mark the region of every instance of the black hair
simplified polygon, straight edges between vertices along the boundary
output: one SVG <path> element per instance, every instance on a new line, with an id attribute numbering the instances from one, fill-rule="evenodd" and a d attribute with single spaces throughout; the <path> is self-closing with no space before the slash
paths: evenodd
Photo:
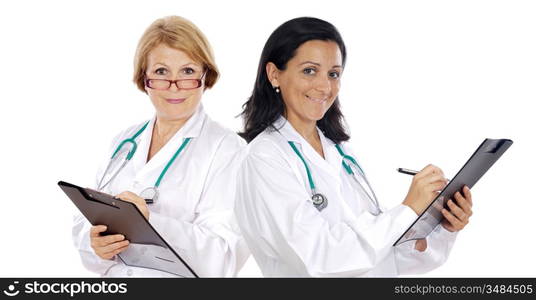
<path id="1" fill-rule="evenodd" d="M 253 91 L 247 102 L 242 105 L 243 110 L 241 114 L 244 120 L 244 130 L 238 134 L 249 143 L 259 134 L 269 127 L 274 128 L 273 124 L 285 111 L 284 103 L 279 93 L 276 93 L 268 79 L 266 68 L 267 62 L 272 62 L 280 70 L 286 70 L 288 61 L 294 57 L 297 49 L 304 43 L 311 40 L 333 41 L 338 44 L 342 57 L 342 63 L 344 67 L 346 60 L 346 48 L 341 36 L 337 29 L 330 23 L 317 18 L 307 17 L 291 19 L 279 26 L 269 37 L 264 47 L 261 55 Z M 317 125 L 327 138 L 336 143 L 347 141 L 350 137 L 345 128 L 344 117 L 340 109 L 338 96 L 321 120 L 317 121 Z"/>

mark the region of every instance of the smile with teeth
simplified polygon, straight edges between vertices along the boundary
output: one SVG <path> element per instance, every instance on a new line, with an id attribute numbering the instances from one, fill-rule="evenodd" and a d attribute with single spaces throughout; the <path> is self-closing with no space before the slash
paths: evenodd
<path id="1" fill-rule="evenodd" d="M 312 101 L 318 103 L 322 103 L 327 101 L 327 98 L 314 98 L 307 95 L 306 94 L 306 98 L 307 98 Z"/>

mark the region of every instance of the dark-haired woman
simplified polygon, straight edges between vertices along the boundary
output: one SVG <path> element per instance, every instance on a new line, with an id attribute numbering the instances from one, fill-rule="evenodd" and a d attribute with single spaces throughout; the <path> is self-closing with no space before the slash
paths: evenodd
<path id="1" fill-rule="evenodd" d="M 271 34 L 263 50 L 253 93 L 244 106 L 243 114 L 245 127 L 241 135 L 249 142 L 248 151 L 240 172 L 235 212 L 242 231 L 250 249 L 265 276 L 395 276 L 401 274 L 426 272 L 442 264 L 448 256 L 458 231 L 466 225 L 471 214 L 471 195 L 468 187 L 464 188 L 464 195 L 456 194 L 457 205 L 449 201 L 450 212 L 443 210 L 445 219 L 427 238 L 408 242 L 393 247 L 394 242 L 427 206 L 446 184 L 442 171 L 433 165 L 428 165 L 415 176 L 406 197 L 400 205 L 388 210 L 380 206 L 348 143 L 349 138 L 339 106 L 338 94 L 346 58 L 345 45 L 336 28 L 328 22 L 314 18 L 297 18 L 284 23 Z"/>

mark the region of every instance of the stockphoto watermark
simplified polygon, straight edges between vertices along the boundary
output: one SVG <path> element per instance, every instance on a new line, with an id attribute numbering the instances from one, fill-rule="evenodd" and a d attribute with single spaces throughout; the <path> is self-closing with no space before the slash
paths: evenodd
<path id="1" fill-rule="evenodd" d="M 119 283 L 102 281 L 98 282 L 88 282 L 84 281 L 76 282 L 40 282 L 35 280 L 24 282 L 19 281 L 14 281 L 6 286 L 3 291 L 3 294 L 7 296 L 14 297 L 20 294 L 32 295 L 43 294 L 61 294 L 73 297 L 78 294 L 124 294 L 128 292 L 127 283 Z"/>

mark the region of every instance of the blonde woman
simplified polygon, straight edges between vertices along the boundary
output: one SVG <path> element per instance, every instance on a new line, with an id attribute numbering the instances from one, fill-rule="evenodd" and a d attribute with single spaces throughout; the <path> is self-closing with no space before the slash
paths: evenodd
<path id="1" fill-rule="evenodd" d="M 203 109 L 201 101 L 204 91 L 215 84 L 219 75 L 210 45 L 200 30 L 188 20 L 174 15 L 157 20 L 145 31 L 138 44 L 134 64 L 134 81 L 138 88 L 149 96 L 155 110 L 152 118 L 130 127 L 118 134 L 112 142 L 107 162 L 111 156 L 132 150 L 132 143 L 123 141 L 131 139 L 137 146 L 131 160 L 118 170 L 106 170 L 107 163 L 103 164 L 97 175 L 96 188 L 104 192 L 135 204 L 150 223 L 199 276 L 234 276 L 245 260 L 247 251 L 232 217 L 234 189 L 228 189 L 235 177 L 236 166 L 233 162 L 244 142 L 233 132 L 212 121 Z M 86 268 L 103 276 L 153 276 L 160 277 L 173 275 L 168 273 L 144 268 L 131 267 L 124 264 L 116 255 L 129 248 L 129 242 L 122 234 L 104 235 L 106 225 L 91 226 L 83 216 L 77 216 L 73 229 L 73 239 Z"/>

